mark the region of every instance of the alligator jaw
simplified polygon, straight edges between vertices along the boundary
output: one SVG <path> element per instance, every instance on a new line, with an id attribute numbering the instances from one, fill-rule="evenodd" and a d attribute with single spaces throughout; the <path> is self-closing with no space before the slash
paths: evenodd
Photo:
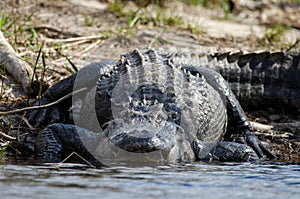
<path id="1" fill-rule="evenodd" d="M 175 136 L 177 132 L 177 127 L 166 122 L 163 126 L 159 126 L 151 124 L 144 122 L 133 124 L 127 125 L 119 121 L 117 125 L 113 124 L 109 129 L 107 136 L 111 143 L 123 150 L 130 152 L 139 153 L 145 153 L 157 151 L 161 150 L 170 149 L 174 146 L 175 142 Z"/>

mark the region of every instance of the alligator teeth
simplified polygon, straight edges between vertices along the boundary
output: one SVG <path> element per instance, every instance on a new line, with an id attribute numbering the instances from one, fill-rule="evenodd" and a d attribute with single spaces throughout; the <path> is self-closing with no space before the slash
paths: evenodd
<path id="1" fill-rule="evenodd" d="M 102 80 L 112 77 L 111 76 L 108 72 L 107 74 L 103 74 L 100 78 Z"/>
<path id="2" fill-rule="evenodd" d="M 144 95 L 143 98 L 143 103 L 145 106 L 147 102 L 146 98 L 146 95 Z"/>
<path id="3" fill-rule="evenodd" d="M 130 64 L 126 63 L 128 64 L 125 64 L 125 67 L 128 72 L 130 69 Z"/>

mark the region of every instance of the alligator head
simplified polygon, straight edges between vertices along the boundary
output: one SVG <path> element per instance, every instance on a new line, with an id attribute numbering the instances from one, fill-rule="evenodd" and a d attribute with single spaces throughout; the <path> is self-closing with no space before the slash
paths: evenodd
<path id="1" fill-rule="evenodd" d="M 108 141 L 102 145 L 102 151 L 106 151 L 102 157 L 110 157 L 115 160 L 131 156 L 134 162 L 139 161 L 136 159 L 144 159 L 156 161 L 159 160 L 175 162 L 180 161 L 194 161 L 195 155 L 192 146 L 194 141 L 197 141 L 198 134 L 204 138 L 208 137 L 205 133 L 211 123 L 205 121 L 210 119 L 208 112 L 210 111 L 208 95 L 208 90 L 205 79 L 198 73 L 192 73 L 182 68 L 169 63 L 167 56 L 160 59 L 149 51 L 149 55 L 136 51 L 123 56 L 117 66 L 114 74 L 101 77 L 97 84 L 98 94 L 96 97 L 97 116 L 99 122 L 102 127 L 108 124 L 105 130 L 105 137 Z M 204 132 L 198 130 L 201 125 Z"/>
<path id="2" fill-rule="evenodd" d="M 105 132 L 106 144 L 102 144 L 102 153 L 104 149 L 108 153 L 103 156 L 115 156 L 111 159 L 117 160 L 126 159 L 129 161 L 136 162 L 145 160 L 148 162 L 154 161 L 181 162 L 194 160 L 194 153 L 191 146 L 191 140 L 188 134 L 184 131 L 180 125 L 180 118 L 181 112 L 180 108 L 172 101 L 171 97 L 164 92 L 155 84 L 147 84 L 136 89 L 128 99 L 123 101 L 113 98 L 111 99 L 114 118 L 109 122 Z M 123 94 L 119 94 L 118 97 L 121 98 Z"/>

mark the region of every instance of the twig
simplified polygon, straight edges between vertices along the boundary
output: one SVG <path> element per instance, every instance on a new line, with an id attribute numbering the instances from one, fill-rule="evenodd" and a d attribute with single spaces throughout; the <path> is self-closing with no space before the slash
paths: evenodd
<path id="1" fill-rule="evenodd" d="M 0 139 L 0 147 L 4 147 L 8 146 L 10 141 L 5 141 L 7 140 Z"/>
<path id="2" fill-rule="evenodd" d="M 53 32 L 63 35 L 68 36 L 74 37 L 78 37 L 82 36 L 76 33 L 67 31 L 63 31 L 53 27 L 47 26 L 34 26 L 36 27 L 32 27 L 35 31 L 39 31 L 43 30 L 48 31 L 46 30 Z M 27 31 L 30 29 L 28 28 L 25 30 Z"/>
<path id="3" fill-rule="evenodd" d="M 77 153 L 76 152 L 72 152 L 71 154 L 67 156 L 64 160 L 59 163 L 58 162 L 57 168 L 58 168 L 72 156 L 75 155 L 77 156 L 90 166 L 94 168 L 97 168 L 87 160 Z"/>
<path id="4" fill-rule="evenodd" d="M 5 133 L 0 131 L 0 135 L 4 138 L 9 141 L 13 141 L 17 139 L 16 138 L 8 135 Z"/>
<path id="5" fill-rule="evenodd" d="M 152 39 L 148 46 L 148 49 L 152 48 L 154 43 L 158 40 L 156 39 L 162 38 L 164 34 L 166 31 L 166 29 L 164 29 L 161 33 L 157 34 L 156 33 L 153 39 Z"/>
<path id="6" fill-rule="evenodd" d="M 52 43 L 61 43 L 74 42 L 79 41 L 86 40 L 90 41 L 89 40 L 99 39 L 103 38 L 103 36 L 101 33 L 100 35 L 96 35 L 88 36 L 78 37 L 63 39 L 45 39 L 45 42 Z"/>
<path id="7" fill-rule="evenodd" d="M 87 40 L 80 40 L 78 41 L 72 42 L 63 44 L 62 43 L 61 48 L 66 48 L 70 47 L 77 46 L 79 45 L 87 42 Z"/>
<path id="8" fill-rule="evenodd" d="M 286 51 L 288 52 L 297 47 L 297 46 L 300 42 L 300 39 L 297 39 Z"/>
<path id="9" fill-rule="evenodd" d="M 27 119 L 28 118 L 23 117 L 25 116 L 23 114 L 22 119 L 28 127 L 30 130 L 37 130 L 31 125 L 30 124 Z"/>
<path id="10" fill-rule="evenodd" d="M 76 54 L 76 56 L 80 56 L 85 53 L 89 51 L 90 50 L 91 50 L 96 47 L 96 46 L 102 42 L 102 40 L 97 40 L 96 42 L 90 45 L 86 48 Z"/>
<path id="11" fill-rule="evenodd" d="M 71 96 L 76 94 L 87 90 L 87 88 L 85 87 L 80 89 L 67 94 L 68 95 L 66 95 L 55 101 L 44 105 L 28 107 L 23 108 L 9 111 L 2 111 L 1 110 L 0 115 L 8 115 L 22 112 L 32 110 L 42 109 L 47 108 L 53 106 L 70 97 L 71 97 Z"/>
<path id="12" fill-rule="evenodd" d="M 88 46 L 79 52 L 74 55 L 69 57 L 70 58 L 78 57 L 79 56 L 83 56 L 81 55 L 93 49 L 103 41 L 101 40 L 97 40 L 97 41 Z M 87 42 L 83 40 L 81 41 L 75 42 L 67 44 L 64 44 L 63 47 L 68 47 L 79 44 Z M 53 61 L 52 63 L 54 64 L 58 64 L 62 61 L 65 60 L 66 57 L 62 58 L 60 58 Z"/>
<path id="13" fill-rule="evenodd" d="M 287 139 L 291 139 L 289 138 L 293 137 L 293 134 L 288 132 L 279 131 L 275 130 L 271 130 L 267 131 L 255 131 L 255 135 L 260 136 L 269 136 L 273 138 L 271 139 L 275 138 L 279 139 L 277 138 L 283 139 L 281 138 Z"/>

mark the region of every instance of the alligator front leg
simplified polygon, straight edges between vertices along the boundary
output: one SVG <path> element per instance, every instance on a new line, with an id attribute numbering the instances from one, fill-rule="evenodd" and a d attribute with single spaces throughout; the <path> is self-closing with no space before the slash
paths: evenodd
<path id="1" fill-rule="evenodd" d="M 32 111 L 29 116 L 28 120 L 30 124 L 36 127 L 41 126 L 45 126 L 51 123 L 60 122 L 65 122 L 68 118 L 68 114 L 65 113 L 67 113 L 70 106 L 71 106 L 72 102 L 71 98 L 68 98 L 59 104 L 52 106 L 48 108 L 37 110 Z M 72 92 L 73 86 L 76 77 L 76 73 L 60 81 L 45 91 L 40 100 L 37 101 L 34 105 L 36 106 L 48 104 L 55 101 L 60 98 L 67 94 Z"/>
<path id="2" fill-rule="evenodd" d="M 228 128 L 227 132 L 224 137 L 225 140 L 229 140 L 237 142 L 242 144 L 246 144 L 250 146 L 257 154 L 260 158 L 265 158 L 275 159 L 276 157 L 272 152 L 265 147 L 262 143 L 254 134 L 252 130 L 252 128 L 240 104 L 231 90 L 228 90 L 228 95 L 226 95 L 227 103 L 227 111 L 229 119 L 228 122 Z"/>
<path id="3" fill-rule="evenodd" d="M 239 149 L 238 143 L 251 146 L 256 153 L 260 158 L 265 157 L 272 159 L 276 158 L 276 156 L 264 146 L 258 138 L 253 134 L 251 125 L 250 124 L 240 104 L 231 90 L 228 84 L 225 80 L 220 74 L 213 70 L 205 68 L 198 68 L 191 66 L 186 66 L 187 69 L 193 72 L 197 72 L 204 76 L 207 82 L 219 93 L 221 97 L 225 102 L 227 107 L 228 121 L 228 126 L 227 131 L 224 137 L 224 141 L 231 141 L 238 142 L 237 144 L 232 143 L 227 146 L 238 146 Z M 217 145 L 217 149 L 221 147 Z M 223 148 L 224 144 L 220 145 L 223 147 Z M 215 152 L 219 153 L 218 150 Z"/>
<path id="4" fill-rule="evenodd" d="M 212 70 L 202 69 L 201 72 L 204 73 L 207 80 L 220 94 L 222 96 L 226 99 L 228 119 L 228 126 L 227 131 L 224 137 L 224 140 L 228 140 L 240 143 L 249 145 L 256 153 L 260 158 L 266 157 L 272 159 L 277 157 L 263 145 L 260 140 L 256 137 L 252 131 L 252 128 L 240 104 L 231 90 L 228 84 L 223 78 L 220 74 Z"/>
<path id="5" fill-rule="evenodd" d="M 94 164 L 101 165 L 90 153 L 86 148 L 86 146 L 82 143 L 88 143 L 90 144 L 89 148 L 91 149 L 93 146 L 96 147 L 99 141 L 98 137 L 95 132 L 92 132 L 83 128 L 78 127 L 74 125 L 66 124 L 52 124 L 47 127 L 38 134 L 35 141 L 35 149 L 37 158 L 45 162 L 60 162 L 69 155 L 75 152 Z"/>

